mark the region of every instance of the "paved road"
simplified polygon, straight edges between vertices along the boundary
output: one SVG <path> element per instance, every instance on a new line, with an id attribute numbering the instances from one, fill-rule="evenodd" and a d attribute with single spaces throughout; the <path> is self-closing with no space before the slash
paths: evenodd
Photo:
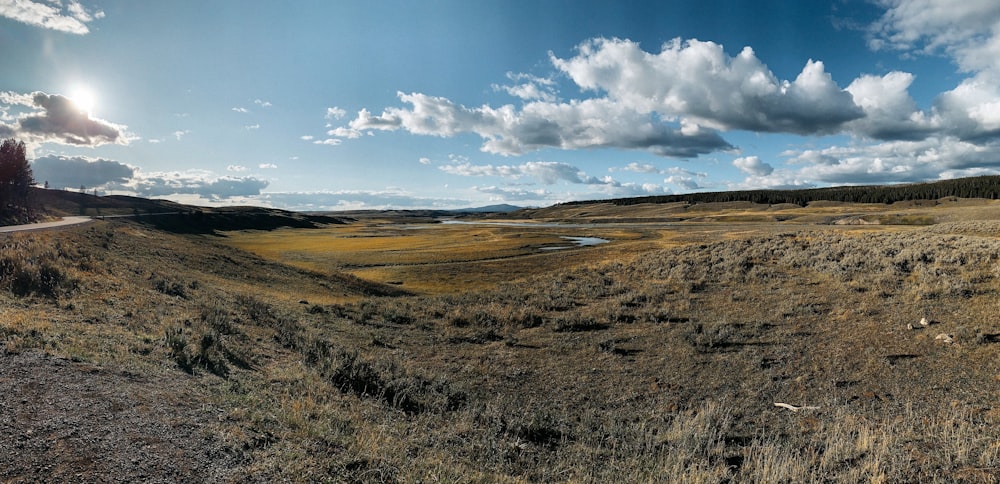
<path id="1" fill-rule="evenodd" d="M 94 220 L 90 217 L 78 216 L 71 216 L 69 217 L 64 217 L 61 221 L 28 224 L 9 226 L 0 226 L 0 233 L 27 231 L 48 229 L 88 223 Z"/>

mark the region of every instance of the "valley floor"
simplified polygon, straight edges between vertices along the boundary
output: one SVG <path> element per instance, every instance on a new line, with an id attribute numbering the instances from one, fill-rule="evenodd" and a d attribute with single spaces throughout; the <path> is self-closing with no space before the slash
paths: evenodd
<path id="1" fill-rule="evenodd" d="M 985 206 L 967 205 L 907 214 L 931 225 L 835 226 L 821 224 L 718 220 L 747 213 L 703 213 L 683 228 L 607 226 L 581 234 L 507 227 L 406 227 L 398 221 L 369 221 L 318 229 L 230 232 L 223 235 L 173 235 L 133 221 L 102 222 L 52 233 L 0 235 L 0 460 L 0 479 L 17 481 L 196 480 L 228 481 L 695 482 L 1000 482 L 1000 224 Z M 568 234 L 611 239 L 609 244 L 558 251 L 539 251 Z"/>

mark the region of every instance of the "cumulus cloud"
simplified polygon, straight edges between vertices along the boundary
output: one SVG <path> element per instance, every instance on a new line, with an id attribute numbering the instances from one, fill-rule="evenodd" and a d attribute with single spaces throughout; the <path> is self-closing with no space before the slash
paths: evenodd
<path id="1" fill-rule="evenodd" d="M 746 157 L 740 157 L 733 160 L 733 165 L 741 171 L 747 174 L 757 176 L 765 176 L 769 175 L 774 171 L 773 167 L 756 156 L 750 156 Z"/>
<path id="2" fill-rule="evenodd" d="M 869 45 L 875 50 L 896 50 L 907 56 L 941 55 L 952 60 L 962 76 L 955 87 L 936 96 L 929 109 L 920 109 L 908 91 L 915 78 L 911 73 L 895 71 L 882 75 L 861 75 L 845 89 L 866 116 L 847 122 L 843 128 L 855 138 L 847 145 L 787 152 L 789 170 L 774 170 L 770 175 L 750 175 L 741 186 L 796 186 L 809 183 L 852 184 L 914 182 L 945 178 L 1000 172 L 1000 15 L 1000 3 L 990 0 L 951 1 L 947 0 L 879 0 L 886 13 L 869 28 Z"/>
<path id="3" fill-rule="evenodd" d="M 264 100 L 259 99 L 255 99 L 253 104 L 266 108 L 272 107 L 272 103 L 269 102 Z"/>
<path id="4" fill-rule="evenodd" d="M 897 79 L 889 93 L 892 107 L 888 109 L 897 121 L 905 118 L 909 109 L 911 119 L 904 119 L 903 126 L 916 124 L 917 132 L 939 138 L 953 137 L 978 143 L 989 142 L 1000 138 L 1000 117 L 997 113 L 1000 104 L 1000 3 L 989 0 L 973 0 L 958 2 L 943 0 L 881 0 L 886 11 L 879 21 L 871 26 L 869 45 L 876 49 L 893 49 L 919 55 L 942 54 L 952 59 L 961 71 L 970 74 L 953 89 L 938 96 L 930 112 L 917 112 L 902 95 L 898 86 L 903 80 Z M 921 136 L 890 138 L 918 140 Z"/>
<path id="5" fill-rule="evenodd" d="M 88 23 L 105 16 L 103 11 L 90 12 L 77 1 L 69 1 L 64 10 L 61 2 L 49 2 L 48 4 L 29 0 L 0 0 L 0 15 L 26 24 L 47 29 L 81 35 L 89 33 Z"/>
<path id="6" fill-rule="evenodd" d="M 658 53 L 645 52 L 636 41 L 596 38 L 579 45 L 576 55 L 565 60 L 550 54 L 551 64 L 590 97 L 558 102 L 553 80 L 524 74 L 507 74 L 513 84 L 493 87 L 526 101 L 519 109 L 512 105 L 467 107 L 446 98 L 419 93 L 398 93 L 399 98 L 407 107 L 388 107 L 377 115 L 363 108 L 347 125 L 328 132 L 332 137 L 355 138 L 366 132 L 401 130 L 420 135 L 450 137 L 471 132 L 483 138 L 482 151 L 504 155 L 518 155 L 545 148 L 576 149 L 609 148 L 644 150 L 666 157 L 688 158 L 719 151 L 734 151 L 734 147 L 723 139 L 718 130 L 740 130 L 805 134 L 840 133 L 848 123 L 865 117 L 866 111 L 855 102 L 855 96 L 835 83 L 821 61 L 809 60 L 794 80 L 779 80 L 748 46 L 734 57 L 727 55 L 720 44 L 709 42 L 676 39 L 663 45 Z M 894 106 L 882 106 L 889 116 L 897 114 Z"/>
<path id="7" fill-rule="evenodd" d="M 307 211 L 334 210 L 358 210 L 365 209 L 372 210 L 402 208 L 457 208 L 470 206 L 472 202 L 465 199 L 457 199 L 422 197 L 403 190 L 390 188 L 383 190 L 352 190 L 309 192 L 268 192 L 256 198 L 260 202 L 293 210 Z"/>
<path id="8" fill-rule="evenodd" d="M 865 114 L 853 101 L 850 94 L 837 86 L 820 61 L 809 60 L 794 81 L 779 80 L 756 56 L 752 48 L 746 47 L 735 57 L 727 56 L 722 45 L 711 42 L 675 39 L 662 45 L 659 53 L 650 53 L 641 49 L 638 43 L 627 40 L 599 38 L 580 44 L 577 55 L 569 59 L 551 58 L 552 63 L 583 89 L 604 92 L 610 99 L 639 112 L 654 112 L 666 116 L 682 116 L 707 126 L 726 130 L 739 129 L 758 132 L 781 132 L 811 134 L 837 132 L 844 123 L 861 117 Z"/>
<path id="9" fill-rule="evenodd" d="M 796 172 L 800 178 L 836 184 L 916 182 L 939 178 L 945 173 L 980 172 L 1000 169 L 1000 142 L 974 143 L 953 137 L 945 137 L 911 141 L 904 140 L 857 146 L 833 146 L 818 150 L 807 150 L 800 153 L 786 153 L 791 156 L 789 164 L 804 166 Z"/>
<path id="10" fill-rule="evenodd" d="M 925 137 L 936 129 L 937 122 L 925 113 L 919 110 L 916 103 L 908 93 L 908 89 L 915 78 L 911 73 L 893 71 L 883 76 L 863 75 L 854 80 L 846 89 L 852 95 L 854 102 L 865 111 L 866 117 L 850 122 L 850 129 L 859 134 L 880 140 L 920 139 Z"/>
<path id="11" fill-rule="evenodd" d="M 555 81 L 551 79 L 534 76 L 529 74 L 508 72 L 506 77 L 516 83 L 512 85 L 499 85 L 495 84 L 492 86 L 495 91 L 504 91 L 510 95 L 527 101 L 538 100 L 548 102 L 555 102 L 557 98 L 556 93 Z"/>
<path id="12" fill-rule="evenodd" d="M 37 158 L 31 164 L 35 179 L 41 183 L 47 182 L 50 188 L 102 187 L 114 183 L 121 184 L 131 179 L 135 173 L 135 169 L 126 164 L 111 160 L 85 157 L 73 157 L 51 155 Z"/>
<path id="13" fill-rule="evenodd" d="M 206 170 L 195 170 L 168 172 L 146 172 L 122 162 L 90 157 L 48 155 L 32 160 L 32 167 L 36 180 L 49 183 L 49 188 L 77 188 L 81 186 L 147 197 L 167 197 L 176 199 L 180 196 L 189 196 L 185 201 L 193 201 L 200 199 L 211 201 L 221 201 L 259 196 L 270 182 L 253 176 L 219 176 Z M 245 167 L 231 164 L 227 169 L 234 172 L 247 171 Z"/>
<path id="14" fill-rule="evenodd" d="M 659 174 L 661 171 L 654 165 L 647 163 L 641 164 L 637 162 L 632 162 L 624 167 L 616 169 L 617 168 L 611 168 L 610 171 L 615 171 L 619 170 L 624 171 L 637 173 L 652 174 Z"/>
<path id="15" fill-rule="evenodd" d="M 880 20 L 871 26 L 869 44 L 874 50 L 889 49 L 927 53 L 943 52 L 955 59 L 960 68 L 968 72 L 977 72 L 1000 69 L 996 62 L 1000 47 L 998 40 L 1000 17 L 1000 3 L 990 0 L 967 0 L 960 2 L 948 0 L 880 0 L 880 4 L 887 9 Z"/>
<path id="16" fill-rule="evenodd" d="M 147 173 L 138 171 L 129 181 L 111 187 L 120 190 L 130 191 L 144 197 L 166 197 L 176 195 L 194 195 L 211 200 L 218 200 L 239 197 L 244 197 L 260 195 L 262 189 L 266 188 L 270 182 L 251 176 L 240 177 L 228 176 L 217 177 L 210 172 L 199 170 L 190 170 L 182 172 L 151 172 Z"/>
<path id="17" fill-rule="evenodd" d="M 7 119 L 14 121 L 10 124 L 0 123 L 0 134 L 17 137 L 30 144 L 55 143 L 92 147 L 107 144 L 128 144 L 130 140 L 126 132 L 126 127 L 93 117 L 73 104 L 70 99 L 62 95 L 37 92 L 25 94 L 11 92 L 0 92 L 0 104 L 4 104 Z M 28 110 L 13 117 L 8 111 L 16 108 Z"/>
<path id="18" fill-rule="evenodd" d="M 328 107 L 326 113 L 325 118 L 329 120 L 341 119 L 348 113 L 343 109 L 335 106 L 333 107 Z"/>
<path id="19" fill-rule="evenodd" d="M 552 201 L 555 195 L 546 189 L 539 189 L 531 190 L 520 187 L 511 187 L 483 186 L 481 187 L 473 187 L 473 190 L 483 194 L 490 195 L 493 201 L 521 202 L 528 201 Z"/>
<path id="20" fill-rule="evenodd" d="M 233 106 L 232 111 L 239 113 L 249 113 L 249 111 L 247 108 L 239 107 L 234 107 Z"/>
<path id="21" fill-rule="evenodd" d="M 414 134 L 449 137 L 462 133 L 475 133 L 484 139 L 482 151 L 504 155 L 517 155 L 549 147 L 565 149 L 607 148 L 642 149 L 664 156 L 693 157 L 714 151 L 734 149 L 714 130 L 688 123 L 667 124 L 648 113 L 641 113 L 605 98 L 590 99 L 565 103 L 531 102 L 519 110 L 508 104 L 497 108 L 487 106 L 469 108 L 444 98 L 417 93 L 398 93 L 398 97 L 412 108 L 388 108 L 379 115 L 374 115 L 363 108 L 349 124 L 349 133 L 360 135 L 362 131 L 403 129 Z"/>
<path id="22" fill-rule="evenodd" d="M 672 175 L 664 179 L 664 183 L 676 185 L 685 190 L 696 190 L 702 188 L 696 178 L 690 176 L 680 175 Z"/>
<path id="23" fill-rule="evenodd" d="M 544 184 L 551 185 L 562 181 L 574 184 L 618 184 L 611 177 L 599 178 L 588 176 L 578 168 L 566 163 L 556 162 L 533 161 L 518 165 L 477 165 L 467 162 L 457 164 L 443 165 L 438 168 L 449 174 L 464 176 L 490 176 L 518 180 L 524 178 L 531 178 Z"/>
<path id="24" fill-rule="evenodd" d="M 333 136 L 341 138 L 354 139 L 361 137 L 362 133 L 359 131 L 354 129 L 342 127 L 338 127 L 330 130 L 326 133 L 330 136 Z"/>
<path id="25" fill-rule="evenodd" d="M 277 169 L 278 165 L 271 163 L 262 163 L 258 165 L 258 168 L 263 169 Z"/>

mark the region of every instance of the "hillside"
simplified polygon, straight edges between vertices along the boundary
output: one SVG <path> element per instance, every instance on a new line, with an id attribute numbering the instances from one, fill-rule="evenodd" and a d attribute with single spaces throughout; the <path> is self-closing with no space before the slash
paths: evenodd
<path id="1" fill-rule="evenodd" d="M 987 176 L 969 177 L 914 184 L 844 186 L 808 189 L 782 189 L 740 190 L 717 192 L 703 192 L 673 195 L 640 197 L 606 200 L 617 205 L 630 205 L 648 203 L 692 203 L 749 202 L 757 204 L 793 204 L 803 206 L 811 202 L 826 201 L 849 203 L 879 203 L 888 204 L 905 201 L 922 200 L 935 200 L 948 197 L 992 199 L 1000 198 L 1000 176 Z M 591 202 L 568 202 L 568 205 L 593 203 Z"/>
<path id="2" fill-rule="evenodd" d="M 100 196 L 64 190 L 48 190 L 35 188 L 31 195 L 36 211 L 43 218 L 53 218 L 71 215 L 81 215 L 104 218 L 128 217 L 170 232 L 181 233 L 213 233 L 217 231 L 251 229 L 270 230 L 280 227 L 311 228 L 329 224 L 341 224 L 351 220 L 350 218 L 297 212 L 257 207 L 227 207 L 215 208 L 191 206 L 169 201 L 118 195 Z"/>

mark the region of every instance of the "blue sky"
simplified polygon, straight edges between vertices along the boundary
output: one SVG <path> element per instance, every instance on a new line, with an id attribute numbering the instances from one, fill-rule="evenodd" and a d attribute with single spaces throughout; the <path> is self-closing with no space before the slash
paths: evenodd
<path id="1" fill-rule="evenodd" d="M 700 1 L 610 2 L 556 1 L 162 1 L 0 0 L 0 124 L 0 136 L 25 140 L 31 150 L 36 178 L 52 186 L 170 199 L 202 205 L 251 204 L 303 210 L 374 208 L 452 208 L 504 203 L 535 207 L 573 200 L 754 188 L 818 187 L 843 184 L 903 183 L 1000 172 L 1000 4 L 993 0 Z"/>

